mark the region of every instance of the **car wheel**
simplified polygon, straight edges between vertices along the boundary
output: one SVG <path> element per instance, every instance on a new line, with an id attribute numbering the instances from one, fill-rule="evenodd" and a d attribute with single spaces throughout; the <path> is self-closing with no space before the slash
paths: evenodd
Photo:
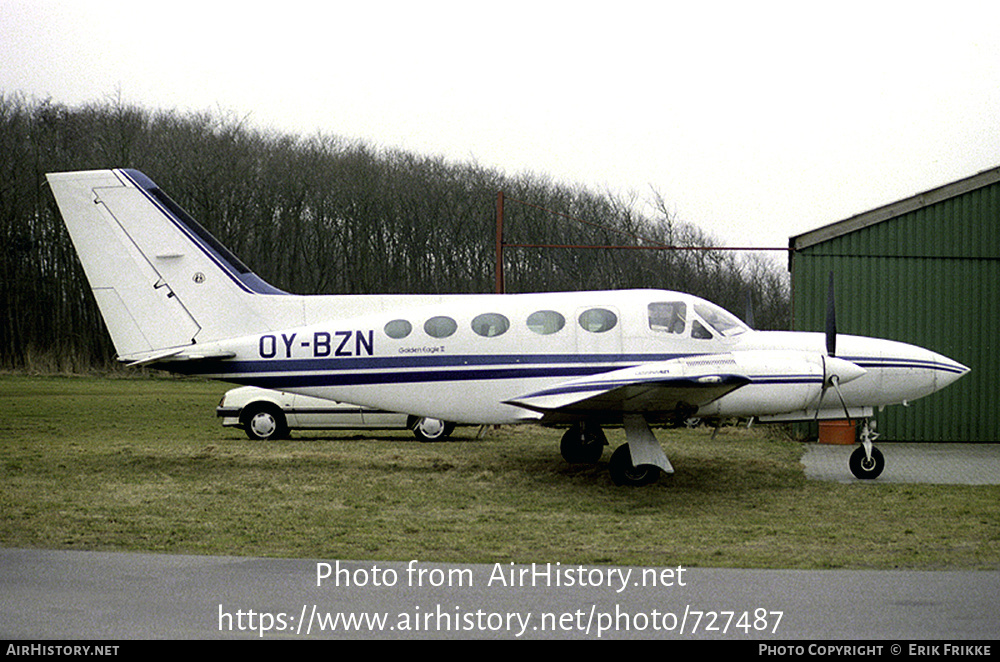
<path id="1" fill-rule="evenodd" d="M 246 435 L 252 440 L 266 440 L 283 438 L 288 435 L 287 421 L 283 413 L 277 406 L 267 403 L 253 404 L 246 407 L 241 418 Z"/>
<path id="2" fill-rule="evenodd" d="M 417 419 L 412 427 L 414 434 L 420 441 L 427 442 L 437 441 L 448 437 L 454 429 L 454 424 L 444 422 L 439 419 L 422 417 Z"/>

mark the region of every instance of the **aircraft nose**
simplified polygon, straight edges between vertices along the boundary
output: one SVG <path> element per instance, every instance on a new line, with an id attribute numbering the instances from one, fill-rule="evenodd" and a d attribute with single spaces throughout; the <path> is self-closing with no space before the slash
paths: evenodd
<path id="1" fill-rule="evenodd" d="M 970 368 L 960 363 L 942 355 L 934 353 L 933 357 L 936 368 L 935 375 L 935 380 L 937 389 L 943 388 L 949 385 L 970 371 Z"/>
<path id="2" fill-rule="evenodd" d="M 878 391 L 871 395 L 882 398 L 885 404 L 905 403 L 927 396 L 944 388 L 969 372 L 969 368 L 947 357 L 922 347 L 888 340 L 880 340 L 870 346 L 878 348 L 872 355 L 872 361 L 857 361 L 873 373 L 872 380 L 865 383 Z"/>

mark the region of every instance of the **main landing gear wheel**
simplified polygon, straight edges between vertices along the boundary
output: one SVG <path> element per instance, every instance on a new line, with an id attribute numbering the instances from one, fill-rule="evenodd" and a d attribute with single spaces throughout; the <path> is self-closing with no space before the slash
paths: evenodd
<path id="1" fill-rule="evenodd" d="M 873 479 L 878 477 L 882 472 L 885 465 L 885 461 L 882 453 L 876 448 L 872 447 L 870 458 L 869 458 L 864 446 L 860 446 L 852 452 L 849 461 L 849 467 L 854 476 L 860 479 Z"/>
<path id="2" fill-rule="evenodd" d="M 633 465 L 631 454 L 627 443 L 618 447 L 611 456 L 609 467 L 611 478 L 616 485 L 643 486 L 654 482 L 659 478 L 661 471 L 659 467 L 649 464 L 641 465 L 637 467 Z"/>
<path id="3" fill-rule="evenodd" d="M 599 461 L 603 453 L 604 446 L 607 445 L 607 440 L 600 426 L 591 424 L 585 424 L 575 423 L 563 435 L 560 445 L 561 454 L 566 461 L 572 464 L 594 464 Z"/>

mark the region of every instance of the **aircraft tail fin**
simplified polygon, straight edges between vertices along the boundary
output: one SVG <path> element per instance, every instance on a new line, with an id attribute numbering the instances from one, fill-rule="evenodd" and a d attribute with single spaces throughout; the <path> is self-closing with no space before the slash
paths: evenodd
<path id="1" fill-rule="evenodd" d="M 156 186 L 150 179 L 136 170 L 104 170 L 47 174 L 47 178 L 121 361 L 140 362 L 200 343 L 264 331 L 268 325 L 250 298 L 261 294 L 285 294 L 261 280 Z"/>

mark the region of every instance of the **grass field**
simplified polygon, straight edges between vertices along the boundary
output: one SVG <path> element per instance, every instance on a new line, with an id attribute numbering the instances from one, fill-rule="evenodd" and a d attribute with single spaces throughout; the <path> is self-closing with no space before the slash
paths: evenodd
<path id="1" fill-rule="evenodd" d="M 38 377 L 0 374 L 1 430 L 0 546 L 340 559 L 476 562 L 548 562 L 690 567 L 1000 569 L 1000 486 L 845 484 L 806 480 L 801 463 L 802 445 L 762 429 L 724 428 L 713 440 L 709 430 L 657 430 L 677 473 L 648 488 L 624 488 L 613 485 L 607 471 L 608 450 L 598 466 L 570 466 L 560 458 L 559 431 L 530 426 L 495 429 L 478 441 L 475 428 L 460 428 L 451 441 L 422 445 L 409 432 L 297 434 L 285 442 L 251 442 L 240 431 L 222 428 L 213 411 L 226 386 L 205 381 L 164 378 Z M 620 430 L 609 430 L 612 447 L 624 441 Z"/>

